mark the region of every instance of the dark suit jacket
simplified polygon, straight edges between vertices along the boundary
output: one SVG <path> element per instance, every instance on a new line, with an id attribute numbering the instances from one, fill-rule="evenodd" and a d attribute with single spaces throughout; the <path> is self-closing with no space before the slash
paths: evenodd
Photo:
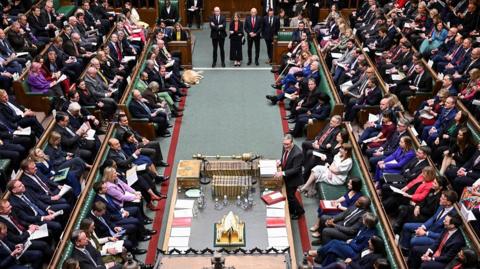
<path id="1" fill-rule="evenodd" d="M 54 128 L 54 130 L 58 132 L 62 136 L 61 143 L 62 146 L 65 150 L 70 152 L 76 149 L 79 145 L 81 141 L 81 137 L 77 135 L 72 136 L 65 128 L 57 124 L 56 124 Z M 73 132 L 74 130 L 73 128 L 69 126 L 69 127 Z"/>
<path id="2" fill-rule="evenodd" d="M 335 138 L 340 131 L 340 127 L 335 127 L 328 135 L 324 140 L 321 146 L 319 147 L 323 147 L 327 148 L 325 146 L 330 143 L 331 144 L 334 140 L 335 142 Z M 315 140 L 319 140 L 323 135 L 323 134 L 327 132 L 330 127 L 330 124 L 328 124 L 316 135 Z"/>
<path id="3" fill-rule="evenodd" d="M 16 258 L 10 255 L 11 253 L 12 252 L 8 250 L 0 244 L 0 268 L 10 268 L 10 267 L 18 265 L 18 262 Z M 5 239 L 1 240 L 13 251 L 15 249 L 15 245 L 7 240 Z"/>
<path id="4" fill-rule="evenodd" d="M 360 105 L 368 105 L 372 106 L 377 105 L 379 104 L 382 97 L 382 94 L 380 89 L 377 85 L 377 87 L 368 93 L 368 95 L 363 95 L 358 99 L 357 104 Z"/>
<path id="5" fill-rule="evenodd" d="M 109 228 L 113 230 L 115 227 L 109 220 L 107 217 L 106 219 L 104 214 L 103 217 L 108 227 L 106 225 L 90 212 L 89 214 L 89 218 L 93 220 L 95 225 L 95 232 L 99 238 L 106 237 L 111 237 L 108 226 Z"/>
<path id="6" fill-rule="evenodd" d="M 306 29 L 305 29 L 301 31 L 299 29 L 295 29 L 292 34 L 292 39 L 290 39 L 294 42 L 298 42 L 297 43 L 301 41 L 301 37 L 303 32 L 306 32 L 307 33 L 307 37 L 311 36 L 310 35 L 309 31 Z"/>
<path id="7" fill-rule="evenodd" d="M 346 217 L 348 217 L 353 211 L 357 209 L 357 207 L 353 206 L 351 206 L 346 210 L 341 213 L 338 214 L 333 217 L 333 221 L 335 222 L 335 229 L 349 236 L 355 236 L 359 230 L 362 226 L 362 217 L 366 212 L 366 211 L 362 209 L 358 209 L 357 213 L 346 222 L 345 221 Z"/>
<path id="8" fill-rule="evenodd" d="M 474 165 L 475 160 L 480 156 L 480 151 L 478 150 L 477 150 L 471 159 L 464 164 L 463 166 L 466 170 L 467 172 L 467 176 L 472 178 L 476 179 L 480 178 L 480 162 L 476 165 Z"/>
<path id="9" fill-rule="evenodd" d="M 248 34 L 252 32 L 253 32 L 257 35 L 253 38 L 260 38 L 260 34 L 262 30 L 262 17 L 258 16 L 255 16 L 255 25 L 252 25 L 252 18 L 249 14 L 249 16 L 247 16 L 244 22 L 244 29 L 247 34 L 247 37 L 251 37 Z"/>
<path id="10" fill-rule="evenodd" d="M 443 247 L 440 256 L 434 258 L 436 262 L 445 263 L 445 264 L 449 262 L 456 257 L 457 253 L 465 246 L 465 240 L 460 230 L 458 230 L 450 236 Z M 430 246 L 430 250 L 431 249 L 435 252 L 439 246 L 444 236 L 448 231 L 445 231 L 435 242 L 435 243 Z"/>
<path id="11" fill-rule="evenodd" d="M 17 127 L 17 123 L 23 118 L 20 116 L 15 114 L 15 111 L 6 104 L 2 102 L 0 102 L 0 112 L 3 116 L 13 128 L 14 129 L 18 128 Z M 23 107 L 17 105 L 12 102 L 16 107 L 23 111 L 24 111 Z"/>
<path id="12" fill-rule="evenodd" d="M 309 118 L 317 120 L 324 120 L 328 118 L 330 114 L 331 110 L 331 107 L 329 103 L 323 104 L 321 104 L 317 103 L 313 108 L 309 110 L 311 113 L 309 117 L 308 115 Z"/>
<path id="13" fill-rule="evenodd" d="M 95 202 L 100 201 L 106 204 L 106 213 L 103 217 L 114 222 L 118 221 L 122 219 L 121 207 L 114 202 L 113 203 L 113 199 L 108 200 L 110 199 L 109 198 L 108 194 L 105 194 L 105 195 L 107 199 L 105 199 L 97 194 L 95 197 Z"/>
<path id="14" fill-rule="evenodd" d="M 151 117 L 151 109 L 150 111 L 146 111 L 144 107 L 137 101 L 136 100 L 132 100 L 129 105 L 129 107 L 128 107 L 131 114 L 134 118 L 145 118 L 150 119 Z M 147 107 L 149 107 L 149 106 L 146 102 Z"/>
<path id="15" fill-rule="evenodd" d="M 273 40 L 273 37 L 277 35 L 280 28 L 280 22 L 277 16 L 273 16 L 272 21 L 272 25 L 270 25 L 269 21 L 269 17 L 268 15 L 263 17 L 262 33 L 262 37 L 266 40 Z"/>
<path id="16" fill-rule="evenodd" d="M 360 253 L 352 259 L 352 263 L 351 263 L 345 268 L 350 269 L 357 269 L 374 268 L 373 266 L 376 260 L 383 257 L 381 254 L 373 253 L 368 254 L 363 257 L 361 257 L 361 253 Z"/>
<path id="17" fill-rule="evenodd" d="M 216 19 L 215 16 L 211 16 L 209 20 L 210 29 L 211 29 L 210 37 L 213 39 L 223 39 L 227 36 L 226 29 L 226 20 L 225 16 L 221 15 L 220 16 L 219 23 Z M 212 24 L 213 22 L 213 26 Z"/>
<path id="18" fill-rule="evenodd" d="M 40 185 L 35 182 L 32 178 L 25 173 L 23 173 L 21 179 L 22 183 L 30 190 L 35 192 L 35 193 L 40 194 L 51 195 L 45 192 Z M 37 172 L 36 174 L 41 181 L 48 187 L 48 189 L 52 195 L 55 195 L 59 193 L 58 184 L 48 179 L 42 174 Z"/>
<path id="19" fill-rule="evenodd" d="M 429 164 L 427 160 L 424 160 L 417 165 L 418 160 L 416 157 L 411 160 L 402 168 L 402 172 L 401 173 L 404 178 L 408 181 L 410 181 L 416 178 L 422 172 L 423 168 L 427 166 Z"/>
<path id="20" fill-rule="evenodd" d="M 160 19 L 163 20 L 175 20 L 176 23 L 178 20 L 178 14 L 177 10 L 175 6 L 171 5 L 170 8 L 170 13 L 167 12 L 167 10 L 166 6 L 163 7 L 160 14 Z"/>
<path id="21" fill-rule="evenodd" d="M 81 269 L 104 269 L 106 268 L 103 261 L 100 253 L 90 244 L 86 245 L 86 249 L 90 254 L 90 255 L 95 261 L 97 265 L 94 264 L 86 254 L 74 247 L 72 252 L 71 257 L 77 260 L 78 260 Z"/>
<path id="22" fill-rule="evenodd" d="M 5 44 L 0 43 L 0 54 L 5 58 L 9 56 L 12 52 L 15 52 L 15 50 L 6 37 L 3 41 L 4 43 Z M 9 32 L 10 34 L 10 31 Z"/>
<path id="23" fill-rule="evenodd" d="M 42 217 L 39 213 L 36 217 L 33 210 L 21 199 L 14 195 L 10 195 L 9 200 L 13 209 L 18 217 L 20 219 L 26 223 L 31 224 L 42 224 L 41 217 Z M 28 191 L 24 193 L 30 201 L 36 205 L 41 209 L 45 211 L 48 205 L 44 204 L 39 198 L 29 191 Z"/>
<path id="24" fill-rule="evenodd" d="M 4 218 L 0 216 L 0 222 L 5 224 L 7 227 L 8 232 L 7 235 L 7 240 L 15 244 L 21 244 L 25 243 L 28 239 L 30 235 L 28 231 L 27 232 L 28 227 L 28 223 L 23 224 L 21 220 L 17 218 L 16 219 L 20 224 L 24 230 L 21 232 L 19 232 L 14 224 Z"/>
<path id="25" fill-rule="evenodd" d="M 130 168 L 134 159 L 134 157 L 125 153 L 122 148 L 121 150 L 117 151 L 110 149 L 109 153 L 108 154 L 108 158 L 114 160 L 116 163 L 120 171 L 124 172 Z M 122 151 L 125 157 L 125 159 L 121 154 L 121 153 Z"/>
<path id="26" fill-rule="evenodd" d="M 65 41 L 63 45 L 63 50 L 67 55 L 76 57 L 80 57 L 80 46 L 81 45 L 77 44 L 77 48 L 79 53 L 76 52 L 75 49 L 73 42 L 70 38 L 69 40 Z"/>
<path id="27" fill-rule="evenodd" d="M 24 50 L 26 45 L 30 45 L 29 44 L 26 38 L 18 33 L 14 31 L 9 31 L 8 34 L 8 41 L 9 41 L 11 46 L 14 50 L 18 52 Z"/>
<path id="28" fill-rule="evenodd" d="M 117 124 L 116 129 L 116 138 L 120 140 L 121 140 L 125 132 L 128 132 L 126 131 L 133 133 L 137 141 L 141 142 L 143 137 L 136 131 L 129 126 L 127 127 L 123 127 Z"/>
<path id="29" fill-rule="evenodd" d="M 286 163 L 284 167 L 282 167 L 282 171 L 285 173 L 284 180 L 287 187 L 296 187 L 303 184 L 302 169 L 303 159 L 303 155 L 301 149 L 297 146 L 295 144 L 288 155 Z M 281 161 L 284 154 L 284 150 L 282 150 L 282 156 Z"/>
<path id="30" fill-rule="evenodd" d="M 187 0 L 187 4 L 186 8 L 189 9 L 190 9 L 190 7 L 194 6 L 194 0 Z M 203 8 L 203 5 L 202 0 L 198 0 L 197 3 L 196 7 L 200 9 L 201 8 Z"/>
<path id="31" fill-rule="evenodd" d="M 175 39 L 177 38 L 177 31 L 173 31 L 172 36 L 172 41 L 186 41 L 188 40 L 188 36 L 186 32 L 184 31 L 180 31 L 180 40 Z"/>
<path id="32" fill-rule="evenodd" d="M 39 36 L 48 37 L 48 31 L 44 29 L 46 25 L 43 25 L 40 19 L 40 17 L 36 17 L 31 11 L 31 13 L 28 17 L 28 22 L 33 34 L 36 36 Z"/>

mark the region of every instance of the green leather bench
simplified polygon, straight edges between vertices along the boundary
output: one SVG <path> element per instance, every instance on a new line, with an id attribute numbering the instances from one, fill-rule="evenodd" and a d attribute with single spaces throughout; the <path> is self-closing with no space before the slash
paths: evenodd
<path id="1" fill-rule="evenodd" d="M 57 13 L 61 14 L 65 14 L 63 15 L 68 18 L 69 16 L 73 15 L 73 14 L 77 7 L 75 5 L 71 5 L 71 3 L 71 2 L 62 0 L 53 0 L 54 7 Z M 70 4 L 63 4 L 63 2 L 65 2 L 70 3 Z"/>

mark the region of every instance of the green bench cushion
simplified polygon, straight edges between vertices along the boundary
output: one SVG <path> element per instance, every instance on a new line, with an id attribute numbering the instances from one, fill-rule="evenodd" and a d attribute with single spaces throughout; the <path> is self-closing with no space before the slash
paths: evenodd
<path id="1" fill-rule="evenodd" d="M 277 40 L 280 41 L 291 41 L 293 32 L 289 31 L 279 31 L 277 36 Z"/>

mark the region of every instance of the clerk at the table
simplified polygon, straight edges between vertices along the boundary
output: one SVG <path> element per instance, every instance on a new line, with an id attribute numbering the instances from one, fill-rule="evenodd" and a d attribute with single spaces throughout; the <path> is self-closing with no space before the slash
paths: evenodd
<path id="1" fill-rule="evenodd" d="M 286 187 L 287 197 L 291 218 L 295 220 L 299 218 L 305 211 L 296 198 L 295 194 L 296 194 L 297 187 L 303 184 L 302 170 L 303 156 L 301 149 L 293 144 L 293 137 L 288 133 L 283 139 L 283 146 L 282 155 L 279 166 L 281 167 L 282 171 L 275 174 L 275 177 L 283 177 Z"/>

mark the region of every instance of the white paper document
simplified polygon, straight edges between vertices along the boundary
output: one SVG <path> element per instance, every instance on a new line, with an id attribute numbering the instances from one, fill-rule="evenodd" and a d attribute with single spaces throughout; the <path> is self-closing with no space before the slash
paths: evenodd
<path id="1" fill-rule="evenodd" d="M 54 212 L 53 216 L 56 217 L 64 214 L 64 212 L 65 211 L 62 210 Z"/>
<path id="2" fill-rule="evenodd" d="M 392 74 L 391 76 L 393 81 L 399 81 L 403 79 L 405 77 L 401 74 Z"/>
<path id="3" fill-rule="evenodd" d="M 348 90 L 348 88 L 352 86 L 353 84 L 354 83 L 350 80 L 340 85 L 340 88 L 342 92 L 344 92 Z"/>
<path id="4" fill-rule="evenodd" d="M 332 52 L 331 54 L 332 58 L 337 59 L 342 57 L 342 53 L 336 53 Z"/>
<path id="5" fill-rule="evenodd" d="M 126 171 L 126 175 L 127 183 L 130 187 L 131 186 L 137 181 L 138 181 L 137 171 L 136 170 L 136 166 L 133 166 L 133 167 Z"/>
<path id="6" fill-rule="evenodd" d="M 180 209 L 178 210 L 174 210 L 174 218 L 180 218 L 193 217 L 192 210 L 193 209 Z"/>
<path id="7" fill-rule="evenodd" d="M 21 253 L 16 258 L 17 260 L 21 258 L 26 251 L 31 245 L 32 244 L 30 240 L 28 238 L 27 240 L 23 245 L 23 249 Z"/>
<path id="8" fill-rule="evenodd" d="M 368 120 L 368 122 L 375 122 L 379 120 L 379 119 L 378 115 L 373 114 L 369 113 Z"/>
<path id="9" fill-rule="evenodd" d="M 313 155 L 322 159 L 323 160 L 325 160 L 327 156 L 325 154 L 315 151 L 313 151 Z"/>
<path id="10" fill-rule="evenodd" d="M 34 232 L 30 235 L 29 239 L 32 240 L 48 237 L 49 235 L 48 231 L 47 224 L 44 224 L 38 227 L 40 228 Z"/>
<path id="11" fill-rule="evenodd" d="M 461 205 L 461 213 L 463 216 L 467 221 L 468 222 L 476 220 L 476 218 L 472 211 L 466 208 L 464 204 L 462 202 Z"/>
<path id="12" fill-rule="evenodd" d="M 287 232 L 286 227 L 282 227 L 278 228 L 267 228 L 267 230 L 268 238 L 275 237 L 287 237 Z"/>
<path id="13" fill-rule="evenodd" d="M 170 236 L 173 237 L 189 237 L 191 232 L 191 228 L 189 227 L 174 227 L 171 229 L 171 233 Z"/>
<path id="14" fill-rule="evenodd" d="M 14 131 L 13 134 L 19 136 L 19 135 L 22 136 L 30 136 L 31 134 L 31 127 L 28 127 L 24 128 L 20 128 Z"/>
<path id="15" fill-rule="evenodd" d="M 57 84 L 65 80 L 66 78 L 67 80 L 67 76 L 64 74 L 62 74 L 57 80 L 56 82 Z"/>
<path id="16" fill-rule="evenodd" d="M 260 172 L 260 176 L 263 177 L 272 177 L 277 171 L 277 165 L 275 160 L 260 160 L 259 162 Z"/>
<path id="17" fill-rule="evenodd" d="M 95 136 L 94 138 L 96 131 L 97 130 L 92 129 L 89 129 L 87 132 L 87 134 L 85 138 L 87 140 L 93 140 L 91 141 L 95 140 Z"/>
<path id="18" fill-rule="evenodd" d="M 61 197 L 63 197 L 64 194 L 68 192 L 72 189 L 72 187 L 68 185 L 63 185 L 59 193 L 57 194 Z"/>
<path id="19" fill-rule="evenodd" d="M 397 188 L 393 186 L 390 186 L 390 189 L 394 192 L 402 195 L 406 193 L 400 189 Z"/>
<path id="20" fill-rule="evenodd" d="M 292 94 L 284 93 L 284 97 L 291 100 L 292 98 Z"/>
<path id="21" fill-rule="evenodd" d="M 267 248 L 272 248 L 283 249 L 289 247 L 288 240 L 289 239 L 285 236 L 286 237 L 269 237 L 268 240 L 269 247 Z"/>
<path id="22" fill-rule="evenodd" d="M 121 62 L 123 63 L 127 63 L 127 62 L 135 60 L 137 58 L 134 56 L 125 56 L 123 57 Z"/>
<path id="23" fill-rule="evenodd" d="M 270 217 L 281 218 L 285 217 L 285 211 L 284 209 L 268 208 L 267 209 L 267 217 Z"/>
<path id="24" fill-rule="evenodd" d="M 144 164 L 136 166 L 136 171 L 138 172 L 146 170 L 146 164 Z"/>
<path id="25" fill-rule="evenodd" d="M 188 247 L 189 237 L 170 237 L 168 246 L 171 247 Z"/>
<path id="26" fill-rule="evenodd" d="M 175 209 L 192 209 L 194 206 L 195 200 L 179 199 L 178 198 L 175 205 Z"/>
<path id="27" fill-rule="evenodd" d="M 24 56 L 29 55 L 29 52 L 17 52 L 16 55 L 17 57 L 21 57 Z"/>
<path id="28" fill-rule="evenodd" d="M 124 240 L 120 240 L 113 242 L 109 242 L 105 243 L 102 247 L 102 250 L 105 250 L 105 253 L 107 249 L 115 249 L 117 253 L 122 253 L 123 249 Z M 108 253 L 107 255 L 109 255 Z"/>
<path id="29" fill-rule="evenodd" d="M 285 208 L 285 201 L 282 201 L 274 204 L 268 205 L 265 207 L 268 209 L 280 209 L 284 210 Z"/>

